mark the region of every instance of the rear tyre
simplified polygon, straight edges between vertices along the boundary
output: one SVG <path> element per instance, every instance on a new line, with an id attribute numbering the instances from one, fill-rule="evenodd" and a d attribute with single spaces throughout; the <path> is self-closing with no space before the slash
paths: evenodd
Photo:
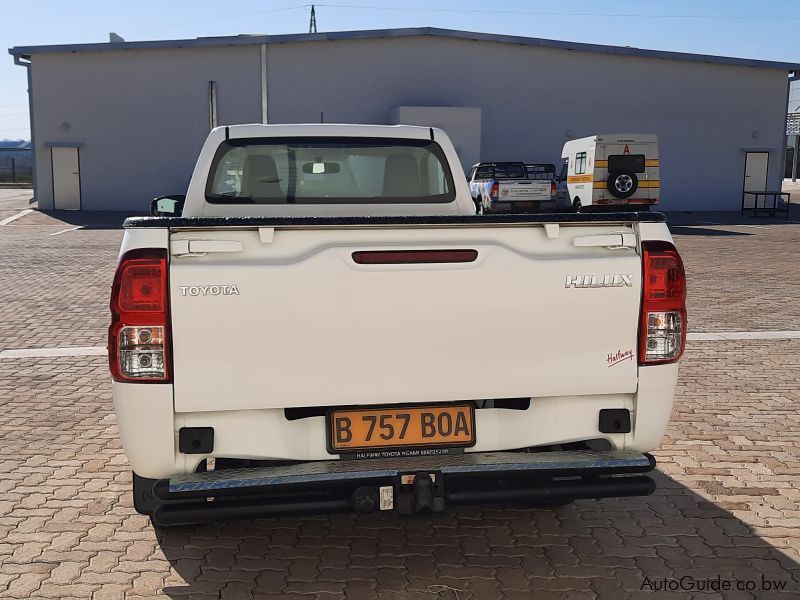
<path id="1" fill-rule="evenodd" d="M 148 516 L 152 516 L 153 512 L 157 505 L 157 501 L 153 493 L 153 487 L 157 480 L 142 477 L 133 472 L 133 479 L 132 488 L 134 509 L 140 514 Z"/>
<path id="2" fill-rule="evenodd" d="M 580 213 L 582 210 L 582 205 L 580 199 L 576 198 L 573 203 L 573 211 L 576 213 Z"/>

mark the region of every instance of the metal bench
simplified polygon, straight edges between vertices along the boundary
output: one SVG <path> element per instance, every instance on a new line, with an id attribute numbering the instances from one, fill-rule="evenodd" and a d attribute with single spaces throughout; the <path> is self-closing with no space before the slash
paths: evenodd
<path id="1" fill-rule="evenodd" d="M 773 216 L 779 212 L 785 212 L 785 219 L 788 219 L 790 206 L 790 193 L 781 191 L 745 191 L 742 193 L 741 214 L 744 215 L 746 210 L 752 210 L 754 218 L 758 216 L 759 211 L 768 212 Z M 752 198 L 752 206 L 746 206 L 748 198 Z M 759 198 L 763 198 L 762 206 L 759 206 Z M 771 207 L 768 203 L 768 198 L 771 198 Z M 780 206 L 781 201 L 786 208 Z"/>

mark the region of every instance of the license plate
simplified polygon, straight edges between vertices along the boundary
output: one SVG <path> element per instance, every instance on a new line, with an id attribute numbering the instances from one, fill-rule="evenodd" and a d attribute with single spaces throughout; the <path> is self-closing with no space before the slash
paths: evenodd
<path id="1" fill-rule="evenodd" d="M 474 419 L 474 407 L 470 404 L 455 405 L 362 409 L 335 409 L 328 414 L 329 449 L 335 453 L 379 449 L 444 447 L 457 447 L 472 446 L 475 442 Z"/>

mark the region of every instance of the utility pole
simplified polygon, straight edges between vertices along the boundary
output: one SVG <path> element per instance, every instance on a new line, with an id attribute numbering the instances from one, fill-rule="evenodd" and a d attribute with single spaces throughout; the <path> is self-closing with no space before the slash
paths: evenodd
<path id="1" fill-rule="evenodd" d="M 317 33 L 317 28 L 315 12 L 315 8 L 313 4 L 311 6 L 310 18 L 309 29 L 309 33 Z"/>

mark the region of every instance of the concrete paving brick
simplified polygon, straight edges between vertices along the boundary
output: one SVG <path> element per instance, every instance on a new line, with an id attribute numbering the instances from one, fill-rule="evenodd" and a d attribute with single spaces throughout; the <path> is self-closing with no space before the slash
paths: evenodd
<path id="1" fill-rule="evenodd" d="M 435 585 L 460 589 L 459 600 L 687 597 L 641 590 L 645 578 L 716 577 L 767 579 L 787 582 L 786 594 L 702 594 L 702 598 L 797 597 L 800 592 L 800 373 L 797 367 L 800 341 L 690 342 L 682 365 L 672 422 L 658 452 L 657 492 L 652 497 L 578 502 L 555 511 L 522 507 L 460 507 L 431 518 L 387 518 L 383 515 L 327 515 L 218 524 L 154 531 L 147 518 L 134 514 L 129 495 L 130 473 L 117 436 L 104 357 L 0 359 L 0 598 L 150 598 L 162 594 L 175 598 L 242 598 L 451 600 L 453 592 Z M 64 222 L 36 213 L 3 228 L 0 237 L 0 280 L 14 285 L 0 285 L 0 349 L 103 344 L 107 322 L 107 294 L 120 238 L 118 230 L 84 230 L 57 236 L 47 235 Z M 690 330 L 800 329 L 800 303 L 796 301 L 800 226 L 789 224 L 757 229 L 730 223 L 712 226 L 680 226 L 674 231 L 688 270 Z M 759 262 L 757 279 L 745 257 L 759 254 L 770 258 Z"/>

